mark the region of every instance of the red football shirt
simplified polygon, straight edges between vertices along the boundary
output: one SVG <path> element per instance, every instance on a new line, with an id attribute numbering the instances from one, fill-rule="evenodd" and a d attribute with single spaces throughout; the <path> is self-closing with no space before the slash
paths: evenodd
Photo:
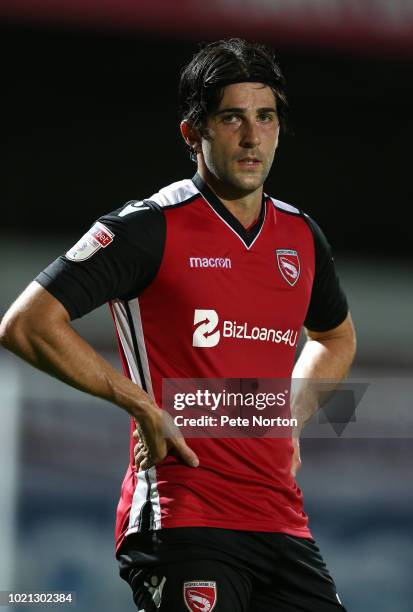
<path id="1" fill-rule="evenodd" d="M 247 231 L 209 189 L 198 174 L 192 179 L 174 183 L 146 200 L 130 202 L 120 209 L 101 218 L 73 248 L 44 271 L 37 280 L 64 304 L 73 319 L 110 300 L 125 373 L 162 405 L 162 383 L 167 379 L 233 379 L 290 379 L 299 335 L 303 324 L 314 330 L 333 329 L 347 316 L 347 302 L 336 275 L 328 243 L 315 222 L 296 208 L 264 195 L 259 220 Z M 134 440 L 131 435 L 130 462 L 123 483 L 117 514 L 116 539 L 118 549 L 127 535 L 148 529 L 193 526 L 287 533 L 304 537 L 310 537 L 301 492 L 291 474 L 292 443 L 290 438 L 190 438 L 189 443 L 200 459 L 199 468 L 188 467 L 171 455 L 155 467 L 137 473 L 133 459 Z"/>

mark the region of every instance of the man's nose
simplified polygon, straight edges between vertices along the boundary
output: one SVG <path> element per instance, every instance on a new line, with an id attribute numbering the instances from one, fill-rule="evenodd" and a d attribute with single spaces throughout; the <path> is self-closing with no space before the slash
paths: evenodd
<path id="1" fill-rule="evenodd" d="M 255 121 L 246 121 L 244 124 L 241 137 L 241 146 L 248 148 L 253 148 L 259 145 L 261 141 L 259 133 L 259 127 Z"/>

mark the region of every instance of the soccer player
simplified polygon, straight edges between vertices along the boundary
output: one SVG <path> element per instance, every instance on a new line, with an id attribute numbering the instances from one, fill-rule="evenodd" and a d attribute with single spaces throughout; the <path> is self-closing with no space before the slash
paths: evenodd
<path id="1" fill-rule="evenodd" d="M 138 611 L 268 612 L 331 612 L 343 609 L 333 582 L 309 530 L 300 491 L 293 476 L 300 464 L 298 438 L 257 436 L 184 439 L 162 409 L 162 380 L 176 378 L 341 380 L 346 376 L 355 353 L 355 335 L 345 296 L 339 284 L 328 243 L 318 225 L 302 211 L 265 194 L 262 187 L 272 165 L 287 108 L 282 74 L 270 48 L 238 39 L 215 42 L 202 48 L 184 69 L 180 81 L 181 132 L 197 168 L 195 176 L 163 188 L 147 199 L 135 200 L 100 218 L 75 246 L 44 270 L 10 308 L 1 325 L 1 343 L 29 362 L 78 389 L 110 401 L 131 415 L 131 451 L 117 512 L 116 538 L 121 577 L 129 582 Z M 110 301 L 125 375 L 120 374 L 74 331 L 69 322 Z M 304 382 L 291 403 L 297 434 L 318 407 Z M 297 338 L 303 325 L 308 338 L 294 367 Z"/>

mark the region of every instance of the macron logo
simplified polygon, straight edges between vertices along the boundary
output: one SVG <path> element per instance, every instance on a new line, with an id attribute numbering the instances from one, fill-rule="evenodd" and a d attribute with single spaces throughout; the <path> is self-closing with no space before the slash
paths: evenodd
<path id="1" fill-rule="evenodd" d="M 230 258 L 223 258 L 201 257 L 189 257 L 189 264 L 191 268 L 232 268 L 232 263 Z"/>
<path id="2" fill-rule="evenodd" d="M 219 320 L 217 312 L 214 310 L 210 310 L 196 309 L 194 313 L 194 323 L 195 329 L 193 333 L 193 346 L 196 347 L 208 348 L 216 346 L 219 342 L 220 338 L 220 332 L 217 328 Z"/>

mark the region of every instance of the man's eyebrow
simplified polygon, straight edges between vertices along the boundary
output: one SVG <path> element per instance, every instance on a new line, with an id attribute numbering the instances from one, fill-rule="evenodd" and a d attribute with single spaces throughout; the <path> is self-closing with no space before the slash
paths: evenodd
<path id="1" fill-rule="evenodd" d="M 231 107 L 227 108 L 224 108 L 217 111 L 216 111 L 215 115 L 220 115 L 226 113 L 238 113 L 242 114 L 247 112 L 247 108 L 235 107 Z M 277 112 L 275 107 L 263 107 L 257 109 L 257 113 L 261 113 L 270 112 L 276 113 Z"/>

